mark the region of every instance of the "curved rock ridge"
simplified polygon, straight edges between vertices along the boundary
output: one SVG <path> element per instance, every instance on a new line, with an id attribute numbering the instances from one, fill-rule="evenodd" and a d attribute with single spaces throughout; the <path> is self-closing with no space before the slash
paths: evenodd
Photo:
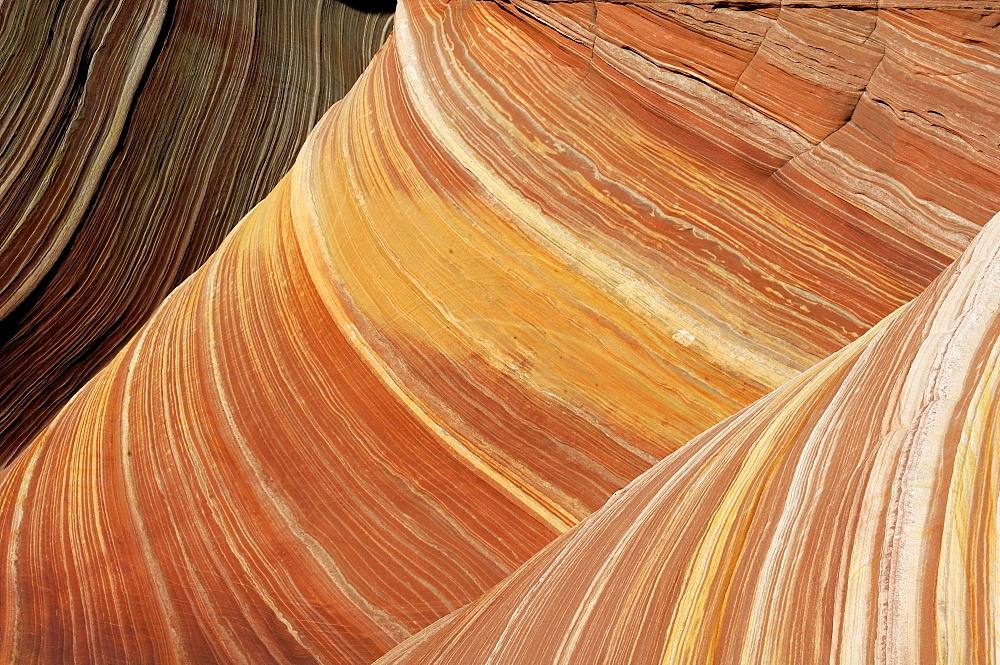
<path id="1" fill-rule="evenodd" d="M 670 455 L 478 601 L 430 627 L 378 661 L 380 665 L 411 663 L 790 663 L 989 663 L 999 657 L 997 547 L 1000 417 L 1000 218 L 998 214 L 953 266 L 920 295 L 855 342 Z"/>
<path id="2" fill-rule="evenodd" d="M 69 2 L 18 0 L 0 8 L 0 132 L 4 137 L 0 153 L 0 468 L 16 455 L 81 385 L 115 354 L 169 292 L 204 261 L 247 210 L 267 194 L 290 167 L 309 130 L 330 105 L 347 92 L 385 38 L 391 15 L 364 13 L 335 1 L 297 0 L 290 2 L 167 0 Z"/>
<path id="3" fill-rule="evenodd" d="M 724 149 L 751 161 L 809 197 L 842 199 L 871 213 L 894 229 L 954 258 L 1000 205 L 997 162 L 1000 154 L 993 126 L 1000 107 L 992 92 L 1000 59 L 1000 12 L 993 1 L 875 0 L 723 3 L 719 2 L 648 2 L 511 0 L 511 10 L 571 38 L 591 54 L 587 74 L 601 67 L 630 78 L 640 89 L 654 88 L 659 112 L 679 119 Z"/>
<path id="4" fill-rule="evenodd" d="M 778 25 L 771 9 L 676 16 L 659 6 L 639 29 L 619 19 L 631 46 L 610 50 L 606 7 L 587 20 L 587 5 L 426 1 L 402 4 L 390 39 L 351 92 L 318 123 L 290 172 L 229 236 L 209 261 L 175 290 L 121 352 L 76 395 L 4 475 L 0 492 L 0 661 L 88 663 L 370 662 L 406 638 L 479 597 L 660 459 L 695 436 L 844 347 L 925 288 L 948 263 L 948 222 L 902 226 L 873 206 L 860 207 L 838 181 L 784 171 L 865 86 L 847 76 L 829 76 L 813 123 L 794 130 L 730 94 L 689 76 L 643 70 L 654 46 L 691 47 L 690 63 L 712 62 L 712 48 L 753 63 L 753 50 L 684 35 L 685 25 L 722 30 L 743 44 L 740 31 Z M 942 205 L 920 186 L 926 164 L 863 187 L 869 200 L 911 190 L 916 206 Z M 950 205 L 986 206 L 971 190 L 942 198 Z M 990 34 L 969 14 L 954 18 L 970 35 Z M 751 89 L 776 92 L 763 72 Z M 896 124 L 875 126 L 890 145 Z M 843 160 L 864 160 L 845 148 Z"/>

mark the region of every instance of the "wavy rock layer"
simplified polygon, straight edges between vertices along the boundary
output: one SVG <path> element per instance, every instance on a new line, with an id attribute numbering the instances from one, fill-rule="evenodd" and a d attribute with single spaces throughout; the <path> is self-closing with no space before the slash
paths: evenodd
<path id="1" fill-rule="evenodd" d="M 175 291 L 123 351 L 79 393 L 12 467 L 0 488 L 0 655 L 16 662 L 365 662 L 485 592 L 663 456 L 853 340 L 930 284 L 965 237 L 941 223 L 900 225 L 825 171 L 784 168 L 818 150 L 830 119 L 793 129 L 790 120 L 737 97 L 778 93 L 769 74 L 747 79 L 740 73 L 764 55 L 782 64 L 789 96 L 807 74 L 761 44 L 780 18 L 775 11 L 604 5 L 407 2 L 397 14 L 396 34 L 349 95 L 317 125 L 288 177 L 235 230 L 208 263 Z M 849 100 L 870 94 L 861 79 L 830 74 L 813 116 L 843 119 Z M 867 201 L 915 191 L 913 206 L 937 207 L 916 178 L 928 164 L 865 184 Z M 677 73 L 662 45 L 692 49 L 683 62 L 725 65 L 732 87 Z M 989 72 L 989 40 L 964 61 Z M 971 14 L 954 17 L 971 34 L 990 34 Z M 843 40 L 867 41 L 846 12 Z M 887 121 L 873 127 L 889 146 L 900 127 Z M 860 164 L 871 154 L 839 150 L 838 158 Z M 981 221 L 972 211 L 963 228 L 968 236 Z M 932 150 L 931 138 L 916 132 L 910 140 Z M 959 209 L 967 192 L 941 199 Z M 961 150 L 938 164 L 964 164 Z M 847 55 L 870 58 L 860 44 Z"/>
<path id="2" fill-rule="evenodd" d="M 512 0 L 513 11 L 561 32 L 590 53 L 586 74 L 598 68 L 617 72 L 658 93 L 657 110 L 690 126 L 724 150 L 748 160 L 810 198 L 825 201 L 831 195 L 871 213 L 890 228 L 954 258 L 1000 205 L 999 154 L 993 124 L 1000 108 L 993 91 L 1000 62 L 999 13 L 993 3 L 904 0 L 793 3 L 748 2 L 735 9 L 711 2 L 544 2 Z"/>
<path id="3" fill-rule="evenodd" d="M 334 1 L 275 2 L 137 1 L 133 2 L 13 2 L 0 9 L 0 80 L 4 94 L 0 110 L 0 264 L 0 467 L 7 463 L 84 382 L 124 344 L 169 292 L 205 260 L 245 212 L 277 184 L 320 115 L 347 92 L 384 39 L 390 15 L 363 13 Z"/>
<path id="4" fill-rule="evenodd" d="M 989 663 L 1000 657 L 998 634 L 997 544 L 1000 414 L 1000 214 L 957 261 L 920 296 L 856 342 L 672 454 L 480 600 L 400 646 L 378 663 L 803 663 Z"/>

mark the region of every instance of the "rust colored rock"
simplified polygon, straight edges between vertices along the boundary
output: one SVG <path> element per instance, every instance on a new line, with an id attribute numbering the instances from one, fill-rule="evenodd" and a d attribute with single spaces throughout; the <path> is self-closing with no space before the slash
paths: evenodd
<path id="1" fill-rule="evenodd" d="M 968 140 L 943 144 L 938 133 L 893 121 L 872 122 L 861 111 L 875 81 L 922 71 L 915 61 L 871 54 L 901 49 L 931 58 L 932 45 L 953 44 L 943 57 L 975 68 L 968 81 L 993 81 L 991 40 L 954 37 L 992 35 L 989 21 L 961 11 L 928 23 L 909 10 L 802 8 L 717 9 L 712 6 L 412 0 L 399 7 L 394 34 L 354 89 L 316 125 L 289 174 L 240 224 L 208 262 L 174 291 L 125 348 L 73 398 L 9 470 L 0 490 L 0 659 L 51 662 L 370 662 L 441 617 L 466 623 L 476 611 L 452 614 L 493 587 L 663 457 L 677 465 L 705 446 L 681 445 L 784 384 L 761 404 L 775 404 L 841 361 L 818 362 L 855 341 L 929 285 L 996 206 L 989 184 L 1000 164 L 971 145 L 995 110 L 985 82 L 952 92 L 965 108 L 948 127 Z M 864 169 L 898 151 L 900 167 L 876 179 Z M 932 169 L 947 167 L 957 188 L 924 186 Z M 801 69 L 815 48 L 833 50 L 816 72 Z M 685 520 L 717 499 L 691 492 Z M 477 627 L 468 636 L 471 655 L 492 628 Z M 424 634 L 405 648 L 447 649 Z M 529 562 L 508 584 L 530 579 L 539 564 Z M 691 552 L 708 541 L 680 538 L 677 547 Z M 862 188 L 837 170 L 869 178 Z M 867 144 L 848 139 L 873 131 Z"/>

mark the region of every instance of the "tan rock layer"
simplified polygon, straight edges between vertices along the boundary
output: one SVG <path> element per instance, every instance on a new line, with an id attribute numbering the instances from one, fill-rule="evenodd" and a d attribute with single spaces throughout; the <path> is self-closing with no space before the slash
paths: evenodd
<path id="1" fill-rule="evenodd" d="M 809 663 L 989 663 L 1000 657 L 997 627 L 997 484 L 1000 472 L 1000 214 L 955 263 L 920 296 L 852 344 L 672 454 L 474 604 L 442 620 L 388 654 L 377 663 L 623 663 Z"/>
<path id="2" fill-rule="evenodd" d="M 7 463 L 86 380 L 124 344 L 168 293 L 206 259 L 241 216 L 277 183 L 320 114 L 346 93 L 384 39 L 391 17 L 387 14 L 367 14 L 337 2 L 212 2 L 207 0 L 92 2 L 13 2 L 3 6 L 0 29 L 0 181 L 0 467 Z"/>

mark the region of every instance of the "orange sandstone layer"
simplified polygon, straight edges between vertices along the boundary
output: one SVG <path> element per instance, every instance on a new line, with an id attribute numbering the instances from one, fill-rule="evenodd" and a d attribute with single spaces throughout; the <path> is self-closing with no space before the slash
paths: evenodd
<path id="1" fill-rule="evenodd" d="M 602 71 L 629 78 L 633 89 L 656 91 L 638 95 L 657 113 L 677 120 L 729 153 L 753 163 L 790 188 L 830 205 L 829 197 L 862 208 L 893 229 L 953 258 L 1000 206 L 999 148 L 993 129 L 1000 105 L 994 93 L 1000 56 L 1000 8 L 988 0 L 870 0 L 724 3 L 698 0 L 674 1 L 511 0 L 505 7 L 567 37 L 588 59 L 580 76 Z"/>
<path id="2" fill-rule="evenodd" d="M 763 103 L 740 101 L 735 88 L 779 19 L 774 11 L 661 7 L 631 20 L 642 7 L 563 3 L 432 2 L 401 5 L 395 34 L 357 85 L 315 128 L 288 176 L 243 221 L 205 265 L 173 292 L 119 355 L 82 389 L 7 472 L 0 489 L 0 660 L 79 663 L 220 662 L 369 662 L 435 620 L 473 601 L 661 458 L 695 436 L 851 342 L 927 286 L 984 219 L 992 189 L 929 193 L 925 163 L 856 188 L 827 170 L 790 167 L 825 144 L 818 137 L 868 94 L 861 77 L 830 74 L 812 122 L 796 125 Z M 667 45 L 695 68 L 714 62 L 728 71 L 724 83 L 697 81 L 654 51 Z M 905 197 L 931 221 L 903 225 L 870 201 Z M 908 139 L 960 174 L 966 163 L 918 132 Z M 976 42 L 967 60 L 988 75 L 990 46 Z M 762 95 L 781 92 L 763 72 L 742 82 Z M 890 121 L 870 127 L 887 146 L 904 145 Z M 875 153 L 834 151 L 852 173 Z M 791 98 L 805 73 L 772 53 L 793 75 L 782 79 Z M 861 46 L 833 64 L 848 69 L 871 55 Z M 862 41 L 853 13 L 844 16 L 844 40 Z M 963 14 L 956 19 L 970 35 L 989 30 Z M 960 89 L 988 112 L 992 97 Z M 966 220 L 950 228 L 946 208 Z"/>
<path id="3" fill-rule="evenodd" d="M 599 510 L 477 601 L 396 648 L 377 663 L 594 663 L 643 665 L 649 663 L 870 663 L 874 664 L 991 663 L 1000 655 L 998 632 L 997 545 L 1000 418 L 1000 214 L 955 263 L 921 295 L 852 344 L 681 448 L 637 479 Z"/>

